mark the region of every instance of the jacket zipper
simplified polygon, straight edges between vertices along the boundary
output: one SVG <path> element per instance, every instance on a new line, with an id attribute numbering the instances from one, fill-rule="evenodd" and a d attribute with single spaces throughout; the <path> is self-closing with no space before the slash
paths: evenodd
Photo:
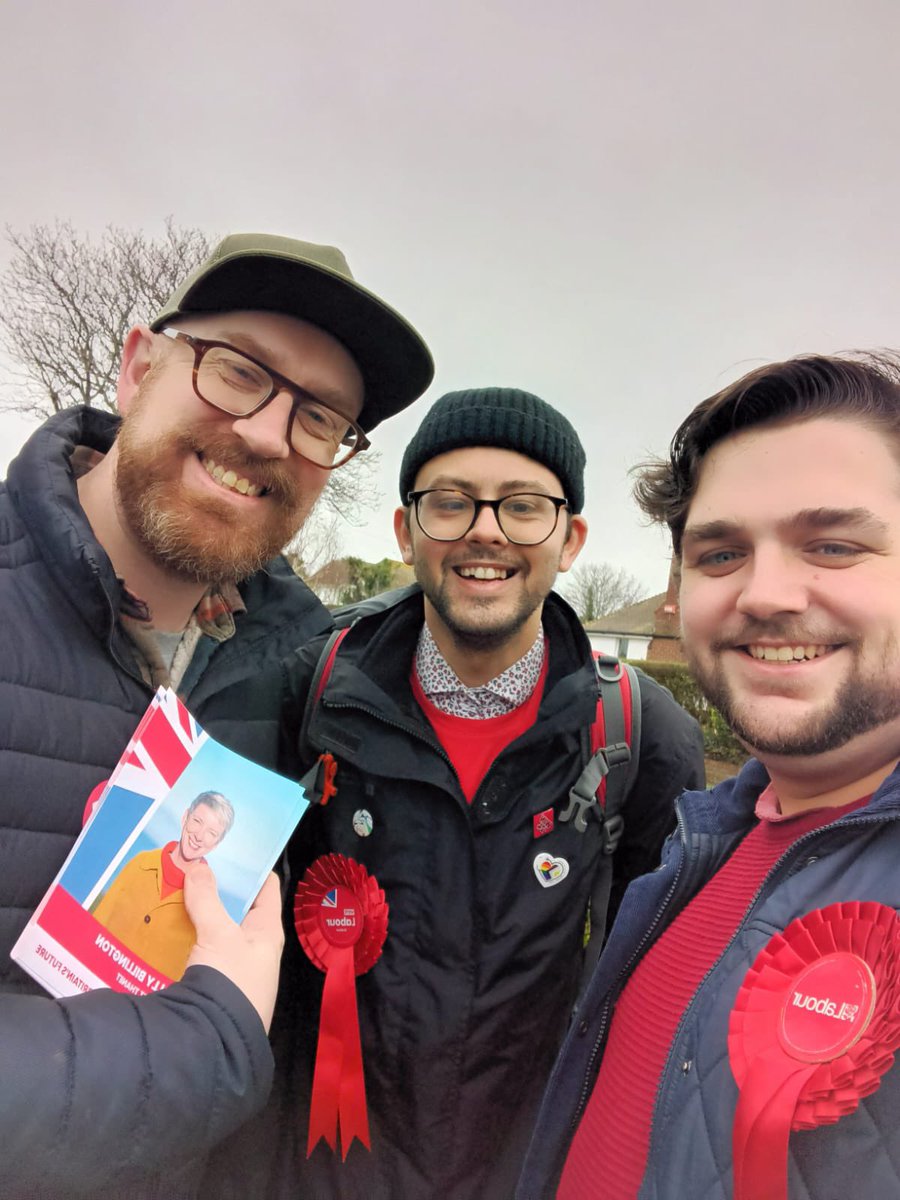
<path id="1" fill-rule="evenodd" d="M 590 1082 L 594 1064 L 605 1040 L 610 1013 L 614 1000 L 619 995 L 622 985 L 643 953 L 673 898 L 679 884 L 686 856 L 686 841 L 683 817 L 680 805 L 676 799 L 676 828 L 682 839 L 682 855 L 671 884 L 655 916 L 609 990 L 602 1010 L 600 1027 L 585 1072 L 578 1104 L 570 1122 L 570 1132 L 574 1132 L 580 1120 L 592 1089 Z"/>

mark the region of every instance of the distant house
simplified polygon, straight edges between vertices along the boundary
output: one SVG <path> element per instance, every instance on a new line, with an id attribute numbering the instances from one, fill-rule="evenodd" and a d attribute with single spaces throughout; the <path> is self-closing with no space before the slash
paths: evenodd
<path id="1" fill-rule="evenodd" d="M 308 580 L 308 585 L 326 606 L 334 606 L 340 603 L 339 597 L 342 592 L 350 583 L 350 577 L 348 564 L 345 558 L 338 558 L 328 562 L 311 576 Z"/>
<path id="2" fill-rule="evenodd" d="M 341 597 L 353 581 L 351 570 L 347 558 L 338 558 L 327 563 L 307 580 L 309 586 L 327 607 L 336 607 L 342 603 Z M 398 561 L 390 560 L 392 571 L 389 589 L 401 587 L 414 582 L 413 568 Z"/>
<path id="3" fill-rule="evenodd" d="M 685 662 L 680 640 L 680 618 L 675 581 L 670 577 L 669 586 L 666 592 L 624 607 L 585 625 L 593 650 L 635 660 L 674 662 Z"/>

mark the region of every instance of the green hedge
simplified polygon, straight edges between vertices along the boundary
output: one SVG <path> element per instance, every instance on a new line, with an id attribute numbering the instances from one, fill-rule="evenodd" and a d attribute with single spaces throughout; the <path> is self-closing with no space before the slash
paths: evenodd
<path id="1" fill-rule="evenodd" d="M 702 695 L 691 673 L 684 664 L 676 663 L 644 661 L 633 661 L 632 665 L 642 670 L 670 691 L 677 702 L 696 718 L 702 729 L 706 751 L 709 757 L 741 765 L 748 757 L 746 751 L 734 737 L 720 714 Z"/>

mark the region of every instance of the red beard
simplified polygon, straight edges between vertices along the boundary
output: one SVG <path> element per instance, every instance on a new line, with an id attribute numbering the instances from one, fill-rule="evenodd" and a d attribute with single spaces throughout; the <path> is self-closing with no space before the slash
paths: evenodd
<path id="1" fill-rule="evenodd" d="M 234 438 L 209 428 L 201 442 L 192 429 L 177 429 L 152 441 L 141 438 L 137 407 L 122 424 L 117 443 L 116 489 L 119 507 L 128 526 L 151 558 L 178 576 L 206 583 L 247 578 L 280 552 L 301 525 L 316 497 L 303 494 L 293 474 L 282 463 L 249 455 Z M 185 458 L 200 453 L 239 475 L 246 475 L 266 492 L 243 512 L 224 498 L 220 501 L 213 494 L 193 491 L 181 482 Z"/>

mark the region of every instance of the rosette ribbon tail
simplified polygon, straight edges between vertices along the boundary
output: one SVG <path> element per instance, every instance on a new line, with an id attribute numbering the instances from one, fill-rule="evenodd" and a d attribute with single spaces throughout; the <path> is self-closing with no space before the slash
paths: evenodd
<path id="1" fill-rule="evenodd" d="M 751 1065 L 741 1087 L 733 1127 L 733 1200 L 787 1200 L 787 1162 L 789 1138 L 798 1098 L 816 1067 L 785 1060 L 785 1056 L 777 1051 L 759 1056 Z"/>
<path id="2" fill-rule="evenodd" d="M 370 970 L 380 956 L 387 935 L 388 909 L 383 892 L 361 864 L 335 853 L 320 858 L 309 867 L 297 887 L 294 904 L 295 923 L 300 943 L 314 965 L 325 973 L 311 1101 L 307 1158 L 322 1138 L 335 1151 L 339 1133 L 344 1161 L 355 1138 L 367 1149 L 371 1148 L 355 982 L 356 976 Z"/>
<path id="3" fill-rule="evenodd" d="M 322 999 L 319 1033 L 311 1102 L 307 1158 L 322 1137 L 334 1151 L 339 1128 L 344 1161 L 354 1138 L 358 1138 L 368 1150 L 370 1142 L 355 985 L 354 947 L 334 948 L 326 974 Z"/>

